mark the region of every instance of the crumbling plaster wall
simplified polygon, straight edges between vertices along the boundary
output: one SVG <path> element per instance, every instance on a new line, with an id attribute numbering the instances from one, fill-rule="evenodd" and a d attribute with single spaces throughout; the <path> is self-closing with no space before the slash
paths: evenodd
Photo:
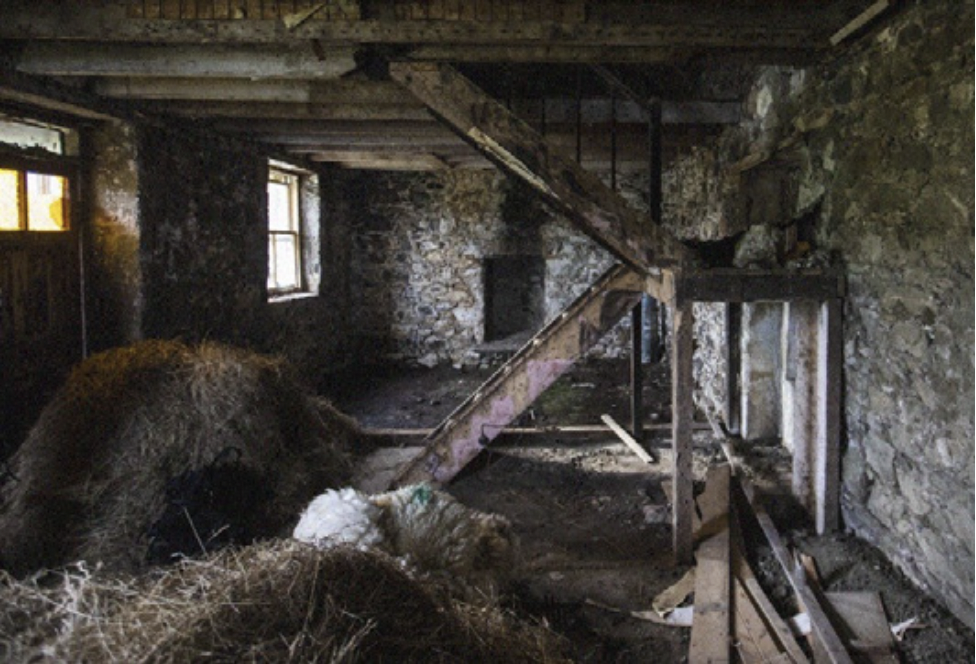
<path id="1" fill-rule="evenodd" d="M 820 66 L 804 71 L 766 70 L 759 78 L 747 105 L 751 119 L 722 139 L 718 155 L 727 165 L 722 177 L 734 184 L 722 198 L 736 228 L 752 226 L 740 242 L 740 259 L 749 243 L 749 262 L 781 264 L 785 222 L 804 220 L 812 225 L 813 250 L 797 264 L 833 264 L 844 269 L 848 290 L 844 308 L 844 411 L 846 441 L 842 464 L 842 505 L 845 524 L 876 545 L 910 576 L 972 627 L 974 571 L 974 426 L 973 62 L 972 3 L 909 2 L 873 31 Z M 771 158 L 757 167 L 737 172 L 731 165 L 749 155 Z"/>

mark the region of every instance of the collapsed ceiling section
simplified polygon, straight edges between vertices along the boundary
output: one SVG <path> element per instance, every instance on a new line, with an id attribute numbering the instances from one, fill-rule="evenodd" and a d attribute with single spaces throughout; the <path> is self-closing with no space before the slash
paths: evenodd
<path id="1" fill-rule="evenodd" d="M 863 1 L 770 0 L 623 2 L 563 0 L 100 0 L 72 3 L 14 0 L 5 3 L 0 35 L 7 73 L 0 85 L 0 103 L 8 107 L 54 96 L 54 113 L 73 112 L 71 100 L 84 100 L 77 113 L 128 111 L 177 116 L 224 133 L 237 134 L 303 161 L 336 163 L 345 167 L 418 170 L 491 167 L 483 156 L 435 118 L 425 105 L 387 76 L 390 61 L 447 62 L 536 128 L 556 148 L 591 169 L 647 166 L 648 102 L 660 100 L 661 120 L 676 137 L 735 122 L 754 67 L 766 64 L 807 64 L 816 60 L 873 6 Z M 43 81 L 45 95 L 24 93 L 38 80 Z"/>

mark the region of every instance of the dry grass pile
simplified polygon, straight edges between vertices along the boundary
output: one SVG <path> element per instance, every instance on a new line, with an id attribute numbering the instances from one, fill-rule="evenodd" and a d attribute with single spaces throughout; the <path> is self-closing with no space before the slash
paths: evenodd
<path id="1" fill-rule="evenodd" d="M 240 464 L 270 498 L 249 512 L 247 530 L 257 538 L 288 532 L 309 500 L 323 489 L 346 484 L 351 470 L 347 452 L 362 436 L 352 419 L 309 399 L 284 363 L 279 360 L 216 344 L 191 347 L 173 341 L 149 341 L 95 355 L 78 366 L 44 411 L 10 464 L 17 479 L 5 483 L 0 497 L 0 565 L 18 575 L 80 559 L 124 570 L 137 570 L 145 564 L 149 528 L 167 507 L 167 483 L 189 470 L 205 467 L 230 447 L 240 451 Z"/>
<path id="2" fill-rule="evenodd" d="M 0 614 L 0 658 L 5 661 L 244 662 L 562 662 L 556 638 L 545 629 L 523 623 L 496 608 L 468 606 L 435 593 L 409 577 L 393 560 L 381 554 L 342 549 L 319 551 L 306 544 L 287 540 L 257 544 L 238 550 L 226 550 L 199 560 L 189 560 L 130 580 L 76 567 L 20 582 L 0 572 L 0 601 L 7 609 Z"/>

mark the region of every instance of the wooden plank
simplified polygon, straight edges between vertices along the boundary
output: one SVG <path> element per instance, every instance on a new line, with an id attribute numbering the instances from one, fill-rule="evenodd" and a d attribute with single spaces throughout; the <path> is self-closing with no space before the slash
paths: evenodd
<path id="1" fill-rule="evenodd" d="M 852 35 L 865 27 L 890 8 L 891 4 L 890 0 L 877 0 L 852 20 L 831 36 L 829 41 L 832 46 L 836 46 L 848 38 Z"/>
<path id="2" fill-rule="evenodd" d="M 852 664 L 852 660 L 843 643 L 827 616 L 824 609 L 807 583 L 804 571 L 796 567 L 771 519 L 764 509 L 754 501 L 749 501 L 756 519 L 774 555 L 787 577 L 797 596 L 799 602 L 803 605 L 811 620 L 812 634 L 827 660 L 833 664 Z"/>
<path id="3" fill-rule="evenodd" d="M 898 664 L 897 647 L 892 634 L 880 593 L 873 591 L 859 592 L 826 592 L 825 596 L 836 615 L 845 623 L 852 636 L 851 647 L 862 661 L 872 664 Z"/>
<path id="4" fill-rule="evenodd" d="M 733 582 L 733 592 L 732 639 L 739 661 L 743 664 L 767 664 L 773 662 L 785 663 L 793 661 L 781 650 L 766 626 L 760 613 L 740 580 L 736 578 Z"/>
<path id="5" fill-rule="evenodd" d="M 692 458 L 693 445 L 691 424 L 694 414 L 693 391 L 694 387 L 693 366 L 693 334 L 694 318 L 691 304 L 673 307 L 672 357 L 672 434 L 673 476 L 675 496 L 672 511 L 673 549 L 676 561 L 680 564 L 691 563 L 693 539 L 693 525 L 692 516 L 694 512 Z"/>
<path id="6" fill-rule="evenodd" d="M 842 374 L 843 364 L 842 311 L 840 299 L 831 298 L 820 305 L 820 321 L 817 339 L 817 430 L 814 474 L 816 508 L 815 513 L 816 528 L 818 535 L 835 530 L 839 527 L 840 513 L 839 497 L 840 489 L 840 423 L 842 403 Z"/>
<path id="7" fill-rule="evenodd" d="M 655 462 L 654 457 L 636 440 L 608 414 L 603 414 L 601 419 L 617 436 L 629 448 L 645 463 L 651 463 Z"/>
<path id="8" fill-rule="evenodd" d="M 797 642 L 785 621 L 778 613 L 756 578 L 745 554 L 745 546 L 737 518 L 733 519 L 731 556 L 732 562 L 732 572 L 737 584 L 740 584 L 761 619 L 770 638 L 776 643 L 778 651 L 785 655 L 785 661 L 795 664 L 806 664 L 807 657 Z"/>
<path id="9" fill-rule="evenodd" d="M 730 662 L 730 620 L 731 612 L 729 564 L 730 544 L 729 531 L 727 527 L 699 544 L 697 555 L 694 618 L 691 633 L 688 660 L 690 664 L 721 663 Z"/>
<path id="10" fill-rule="evenodd" d="M 695 533 L 695 539 L 704 539 L 728 527 L 731 468 L 730 464 L 721 464 L 709 468 L 706 477 L 705 489 L 695 500 L 698 509 L 700 520 L 699 526 Z"/>
<path id="11" fill-rule="evenodd" d="M 550 150 L 546 142 L 536 131 L 447 65 L 397 62 L 390 65 L 391 77 L 412 92 L 440 118 L 503 170 L 527 183 L 546 202 L 565 215 L 580 229 L 623 261 L 637 269 L 693 262 L 695 254 L 669 233 L 646 221 L 645 217 L 631 208 L 626 201 L 603 184 L 599 177 L 585 171 L 573 161 Z"/>
<path id="12" fill-rule="evenodd" d="M 393 483 L 399 486 L 420 482 L 427 482 L 438 485 L 449 481 L 509 424 L 631 309 L 641 295 L 639 290 L 630 290 L 640 285 L 641 278 L 626 266 L 617 265 L 606 272 L 600 279 L 534 336 L 520 351 L 507 362 L 440 424 L 426 441 L 425 452 L 402 468 Z"/>

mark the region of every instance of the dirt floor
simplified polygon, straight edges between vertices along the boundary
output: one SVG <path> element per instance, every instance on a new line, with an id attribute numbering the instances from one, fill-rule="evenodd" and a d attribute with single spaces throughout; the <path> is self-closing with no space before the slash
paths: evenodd
<path id="1" fill-rule="evenodd" d="M 661 483 L 672 475 L 666 429 L 646 440 L 660 455 L 660 463 L 646 465 L 612 435 L 571 437 L 554 434 L 501 437 L 446 489 L 467 505 L 508 516 L 520 537 L 523 563 L 510 603 L 518 611 L 543 621 L 570 641 L 573 658 L 581 662 L 686 662 L 690 629 L 660 625 L 628 615 L 631 611 L 649 611 L 652 598 L 681 578 L 686 568 L 672 565 L 670 512 Z M 921 628 L 908 630 L 900 646 L 903 662 L 974 662 L 974 633 L 920 593 L 874 549 L 848 534 L 813 537 L 803 514 L 787 498 L 790 456 L 775 440 L 738 448 L 758 490 L 769 497 L 770 512 L 785 540 L 816 558 L 827 590 L 880 590 L 892 624 L 916 617 Z M 395 373 L 377 373 L 334 401 L 366 427 L 388 429 L 433 428 L 491 373 L 485 370 L 462 372 L 444 367 Z M 627 362 L 586 361 L 562 378 L 520 419 L 520 426 L 597 424 L 606 412 L 622 423 L 630 422 Z M 416 450 L 420 438 L 399 437 L 376 455 L 362 477 L 362 487 L 380 490 L 389 472 Z M 786 615 L 794 611 L 790 591 L 770 552 L 758 547 L 754 566 L 770 597 Z M 646 373 L 647 422 L 665 424 L 669 418 L 669 380 L 666 366 L 655 366 Z M 696 434 L 694 471 L 700 480 L 709 466 L 724 459 L 709 431 Z"/>

